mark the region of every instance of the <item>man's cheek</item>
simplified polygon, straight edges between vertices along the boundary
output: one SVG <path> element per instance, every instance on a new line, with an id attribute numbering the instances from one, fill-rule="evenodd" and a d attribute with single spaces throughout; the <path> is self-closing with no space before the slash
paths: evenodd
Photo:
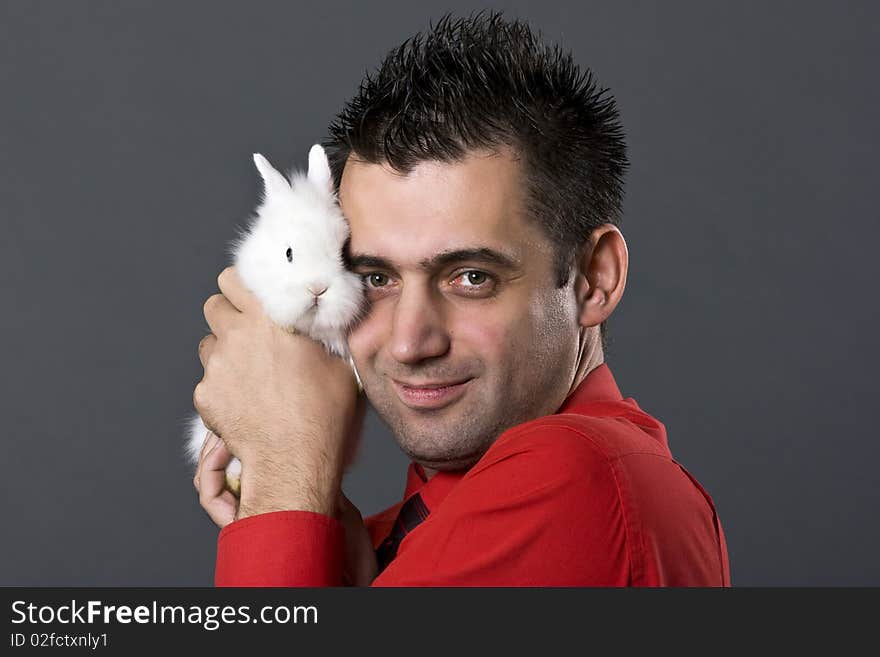
<path id="1" fill-rule="evenodd" d="M 359 372 L 362 370 L 366 371 L 371 363 L 374 356 L 378 351 L 381 345 L 381 332 L 375 317 L 368 316 L 349 332 L 347 339 L 349 350 Z"/>
<path id="2" fill-rule="evenodd" d="M 511 346 L 511 335 L 508 327 L 485 317 L 478 320 L 473 318 L 469 321 L 463 322 L 451 331 L 453 342 L 452 353 L 470 353 L 483 362 L 485 368 L 495 367 Z"/>

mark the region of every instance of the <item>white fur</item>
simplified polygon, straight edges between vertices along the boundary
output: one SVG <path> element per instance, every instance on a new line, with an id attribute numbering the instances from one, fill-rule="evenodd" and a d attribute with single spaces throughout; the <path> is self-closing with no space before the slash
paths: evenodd
<path id="1" fill-rule="evenodd" d="M 260 301 L 267 315 L 279 326 L 307 335 L 323 343 L 330 352 L 348 360 L 360 386 L 361 382 L 347 348 L 345 337 L 348 328 L 359 319 L 363 301 L 363 288 L 360 276 L 343 268 L 342 249 L 349 235 L 349 227 L 338 205 L 328 161 L 323 148 L 317 144 L 310 149 L 308 174 L 294 172 L 289 181 L 260 154 L 253 154 L 254 162 L 264 181 L 263 199 L 248 227 L 232 243 L 230 250 L 237 271 L 245 285 Z M 196 466 L 208 430 L 197 413 L 190 419 L 186 447 L 187 458 Z M 240 478 L 241 464 L 235 457 L 226 469 L 228 479 Z M 308 288 L 317 292 L 326 287 L 315 306 L 315 295 Z M 292 249 L 292 261 L 288 261 L 286 254 L 288 248 Z"/>

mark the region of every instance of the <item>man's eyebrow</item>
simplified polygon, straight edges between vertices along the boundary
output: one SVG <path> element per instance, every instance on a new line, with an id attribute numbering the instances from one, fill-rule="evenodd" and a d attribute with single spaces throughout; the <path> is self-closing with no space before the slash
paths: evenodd
<path id="1" fill-rule="evenodd" d="M 432 271 L 453 263 L 463 261 L 481 262 L 487 264 L 510 270 L 516 270 L 520 268 L 520 264 L 517 259 L 499 251 L 486 247 L 457 249 L 441 252 L 419 262 L 420 269 L 427 271 Z M 391 271 L 396 271 L 395 265 L 385 258 L 369 254 L 354 254 L 350 256 L 348 265 L 352 270 L 359 267 L 383 269 Z"/>

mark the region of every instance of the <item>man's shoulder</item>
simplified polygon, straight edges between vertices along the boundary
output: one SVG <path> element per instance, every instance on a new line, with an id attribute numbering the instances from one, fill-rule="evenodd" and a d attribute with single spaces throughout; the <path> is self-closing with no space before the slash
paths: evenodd
<path id="1" fill-rule="evenodd" d="M 693 475 L 673 458 L 665 442 L 665 429 L 661 439 L 641 417 L 621 415 L 592 416 L 577 414 L 556 414 L 519 425 L 504 433 L 476 467 L 495 468 L 495 480 L 500 480 L 506 466 L 524 485 L 542 494 L 547 491 L 558 493 L 568 509 L 582 507 L 590 513 L 601 507 L 612 513 L 622 513 L 631 527 L 646 536 L 673 535 L 677 531 L 690 531 L 699 524 L 704 536 L 714 536 L 712 525 L 715 515 L 714 503 L 708 493 Z M 595 503 L 583 505 L 584 499 Z"/>
<path id="2" fill-rule="evenodd" d="M 500 495 L 506 491 L 511 495 L 520 497 L 530 490 L 540 497 L 548 496 L 576 501 L 585 497 L 607 499 L 609 503 L 624 489 L 630 489 L 636 484 L 628 474 L 630 467 L 629 455 L 649 455 L 635 476 L 641 480 L 653 481 L 655 469 L 667 469 L 674 464 L 664 445 L 624 417 L 596 417 L 565 413 L 542 417 L 513 427 L 503 433 L 464 477 L 461 484 L 466 488 L 491 489 Z"/>
<path id="3" fill-rule="evenodd" d="M 486 454 L 506 458 L 510 453 L 525 450 L 538 450 L 551 459 L 558 459 L 561 465 L 584 466 L 583 461 L 613 461 L 630 454 L 651 454 L 672 460 L 667 446 L 645 430 L 640 418 L 624 413 L 613 415 L 594 416 L 572 413 L 562 413 L 542 417 L 513 427 L 504 432 Z"/>

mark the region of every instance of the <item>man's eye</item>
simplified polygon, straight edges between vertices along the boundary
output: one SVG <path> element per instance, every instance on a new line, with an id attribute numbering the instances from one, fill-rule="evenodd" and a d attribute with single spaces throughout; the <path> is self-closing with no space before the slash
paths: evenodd
<path id="1" fill-rule="evenodd" d="M 369 287 L 382 287 L 386 285 L 388 281 L 388 277 L 384 274 L 378 273 L 370 273 L 364 275 L 364 279 Z"/>
<path id="2" fill-rule="evenodd" d="M 456 277 L 465 281 L 464 287 L 478 287 L 489 281 L 489 276 L 484 272 L 476 270 L 470 270 L 472 271 L 463 272 L 460 276 Z"/>

